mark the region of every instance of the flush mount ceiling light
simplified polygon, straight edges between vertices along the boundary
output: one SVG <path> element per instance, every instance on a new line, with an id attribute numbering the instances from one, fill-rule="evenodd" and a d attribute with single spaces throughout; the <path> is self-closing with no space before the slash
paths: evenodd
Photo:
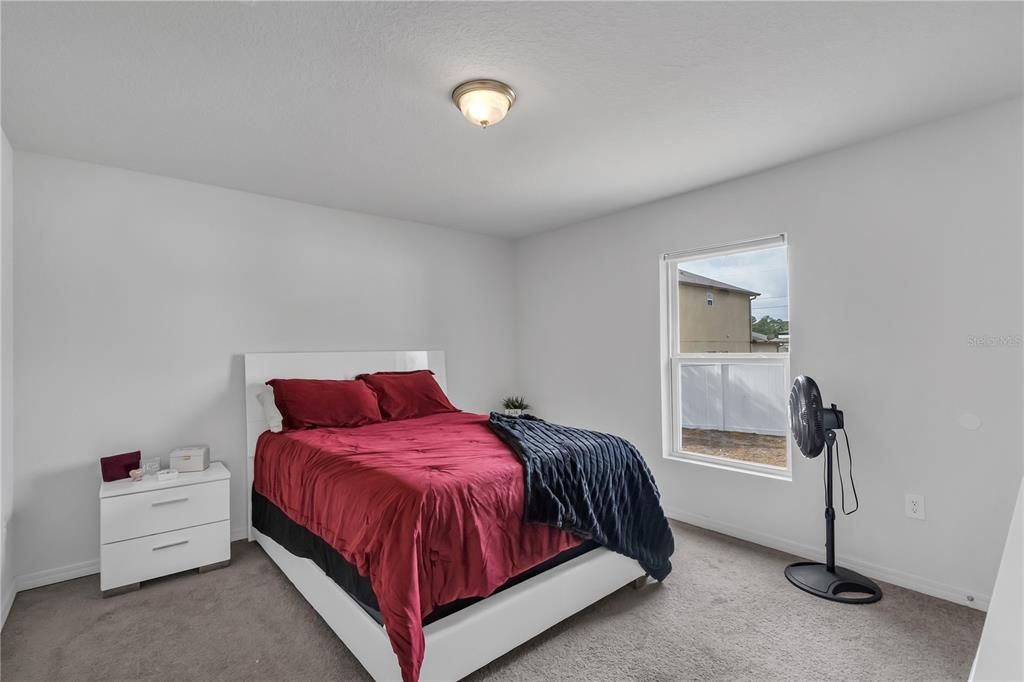
<path id="1" fill-rule="evenodd" d="M 467 121 L 483 128 L 493 125 L 503 120 L 517 97 L 510 86 L 499 81 L 487 79 L 467 81 L 456 87 L 452 93 L 452 99 L 456 107 L 460 110 Z"/>

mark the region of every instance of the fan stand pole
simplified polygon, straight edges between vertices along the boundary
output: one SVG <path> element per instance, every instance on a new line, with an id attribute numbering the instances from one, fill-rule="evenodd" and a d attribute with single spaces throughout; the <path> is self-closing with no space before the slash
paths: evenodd
<path id="1" fill-rule="evenodd" d="M 825 491 L 826 547 L 826 567 L 829 572 L 835 572 L 835 511 L 833 505 L 833 450 L 836 440 L 835 430 L 829 429 L 826 433 L 826 476 Z"/>
<path id="2" fill-rule="evenodd" d="M 825 481 L 826 563 L 808 562 L 800 562 L 789 565 L 785 571 L 786 578 L 794 585 L 806 592 L 831 601 L 866 604 L 879 601 L 882 596 L 881 590 L 874 581 L 853 571 L 835 565 L 835 511 L 833 505 L 833 451 L 836 441 L 835 430 L 828 429 L 825 433 L 827 447 Z"/>

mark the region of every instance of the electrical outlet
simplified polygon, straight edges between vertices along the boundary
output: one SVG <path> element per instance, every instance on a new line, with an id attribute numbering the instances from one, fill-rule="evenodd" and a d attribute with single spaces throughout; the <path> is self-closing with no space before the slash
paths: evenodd
<path id="1" fill-rule="evenodd" d="M 916 495 L 907 493 L 905 496 L 905 516 L 921 520 L 925 520 L 925 499 L 923 495 Z"/>

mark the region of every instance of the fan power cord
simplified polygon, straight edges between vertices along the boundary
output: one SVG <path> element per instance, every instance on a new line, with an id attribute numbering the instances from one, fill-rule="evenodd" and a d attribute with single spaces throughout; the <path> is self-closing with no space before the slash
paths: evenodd
<path id="1" fill-rule="evenodd" d="M 852 452 L 850 448 L 849 438 L 845 428 L 842 429 L 846 443 L 848 458 L 848 470 L 854 501 L 854 507 L 849 511 L 846 510 L 845 494 L 845 486 L 842 473 L 841 460 L 841 455 L 837 451 L 836 464 L 840 480 L 841 502 L 841 507 L 844 515 L 850 515 L 859 510 L 859 501 L 854 480 L 852 466 Z"/>

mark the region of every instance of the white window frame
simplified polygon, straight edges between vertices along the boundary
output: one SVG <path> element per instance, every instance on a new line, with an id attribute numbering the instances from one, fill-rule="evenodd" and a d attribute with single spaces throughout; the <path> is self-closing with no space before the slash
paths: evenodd
<path id="1" fill-rule="evenodd" d="M 665 459 L 686 462 L 784 480 L 792 480 L 792 439 L 788 435 L 788 423 L 783 426 L 787 429 L 786 446 L 786 464 L 784 468 L 699 453 L 685 450 L 682 441 L 680 368 L 685 365 L 702 365 L 717 364 L 736 365 L 753 364 L 779 366 L 783 367 L 786 389 L 791 384 L 790 353 L 683 353 L 679 351 L 678 306 L 678 265 L 684 261 L 788 245 L 786 233 L 773 236 L 704 248 L 663 254 L 661 261 L 662 270 L 661 285 L 663 302 L 662 333 L 664 453 Z M 789 261 L 787 248 L 787 289 L 789 277 Z"/>

